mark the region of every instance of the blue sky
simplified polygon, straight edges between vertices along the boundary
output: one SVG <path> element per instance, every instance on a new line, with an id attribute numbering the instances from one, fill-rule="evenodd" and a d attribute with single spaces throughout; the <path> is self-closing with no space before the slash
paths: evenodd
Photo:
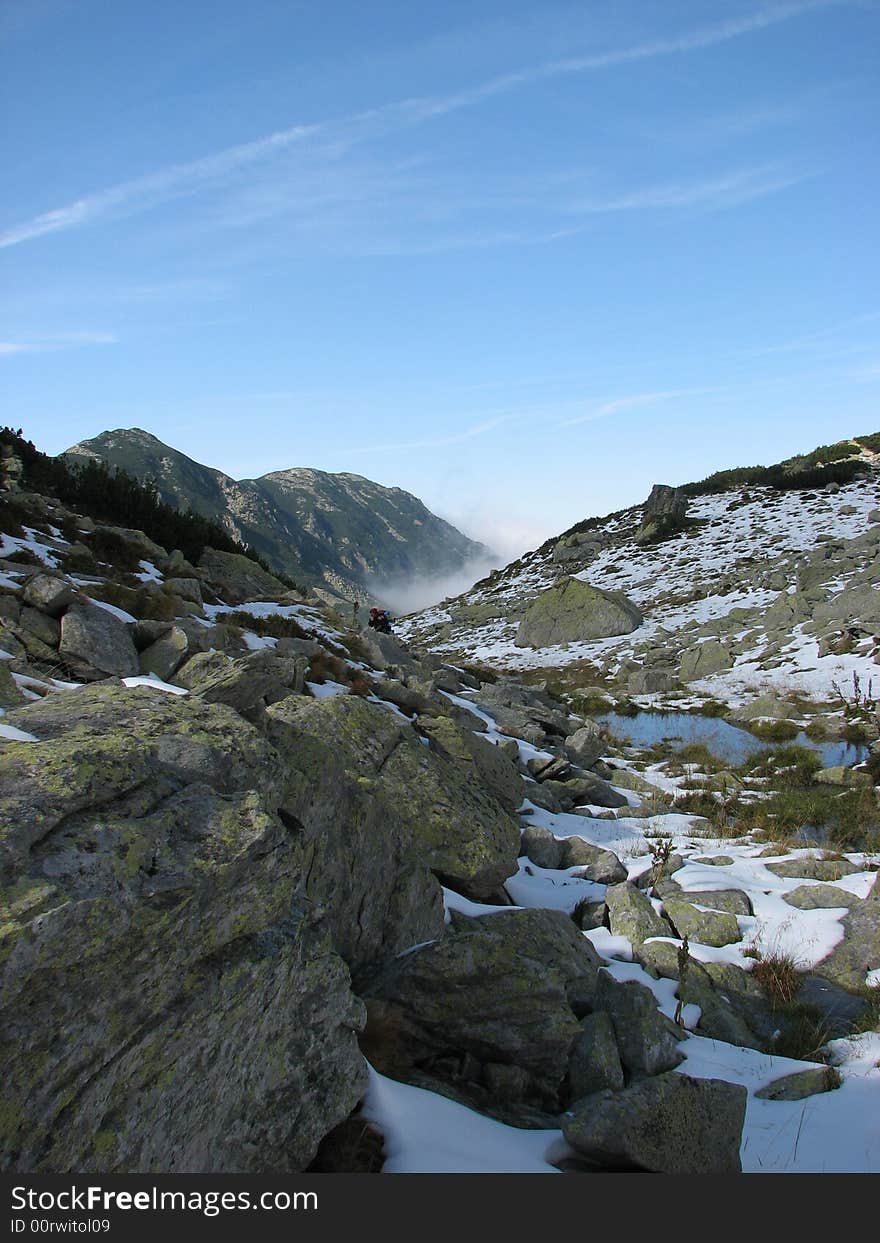
<path id="1" fill-rule="evenodd" d="M 242 478 L 293 465 L 352 471 L 412 491 L 459 525 L 512 555 L 585 517 L 640 501 L 654 482 L 683 482 L 730 465 L 771 461 L 845 435 L 880 430 L 880 306 L 877 238 L 880 9 L 876 0 L 586 0 L 579 4 L 501 2 L 297 3 L 292 0 L 4 0 L 0 5 L 0 98 L 5 191 L 0 209 L 0 359 L 5 417 L 51 453 L 109 427 L 142 426 L 194 457 Z"/>

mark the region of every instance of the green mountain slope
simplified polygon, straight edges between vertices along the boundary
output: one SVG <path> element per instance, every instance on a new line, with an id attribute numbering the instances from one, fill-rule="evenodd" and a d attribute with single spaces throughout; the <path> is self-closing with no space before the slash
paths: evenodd
<path id="1" fill-rule="evenodd" d="M 470 561 L 488 556 L 487 550 L 432 513 L 417 498 L 400 489 L 384 487 L 354 474 L 333 474 L 307 468 L 290 468 L 255 479 L 236 480 L 216 469 L 202 465 L 139 428 L 108 431 L 71 447 L 65 455 L 74 461 L 97 457 L 141 479 L 153 478 L 163 500 L 182 509 L 189 508 L 220 523 L 241 542 L 251 545 L 272 566 L 303 582 L 327 585 L 348 595 L 373 582 L 450 574 L 459 571 Z"/>

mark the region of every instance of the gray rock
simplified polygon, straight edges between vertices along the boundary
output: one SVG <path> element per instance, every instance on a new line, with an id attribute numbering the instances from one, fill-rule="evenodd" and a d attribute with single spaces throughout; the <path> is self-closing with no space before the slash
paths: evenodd
<path id="1" fill-rule="evenodd" d="M 631 695 L 640 695 L 666 693 L 674 689 L 676 684 L 676 679 L 672 672 L 659 669 L 646 669 L 630 673 L 627 679 L 627 692 Z"/>
<path id="2" fill-rule="evenodd" d="M 288 589 L 283 583 L 247 557 L 239 554 L 222 552 L 207 547 L 200 558 L 199 567 L 204 573 L 205 582 L 228 604 L 234 605 L 262 596 L 277 598 L 285 594 Z"/>
<path id="3" fill-rule="evenodd" d="M 60 625 L 57 620 L 35 608 L 24 606 L 21 611 L 18 625 L 43 643 L 50 647 L 57 648 L 60 640 Z"/>
<path id="4" fill-rule="evenodd" d="M 716 640 L 710 639 L 689 649 L 682 654 L 679 669 L 679 675 L 682 681 L 691 681 L 707 677 L 714 673 L 729 669 L 733 666 L 735 659 L 728 646 Z"/>
<path id="5" fill-rule="evenodd" d="M 95 605 L 83 605 L 73 604 L 62 617 L 60 648 L 61 655 L 84 662 L 93 669 L 108 675 L 130 676 L 138 673 L 138 656 L 128 626 L 108 611 Z"/>
<path id="6" fill-rule="evenodd" d="M 60 576 L 39 572 L 26 581 L 22 589 L 22 598 L 24 603 L 51 617 L 58 617 L 73 601 L 76 589 L 70 581 Z"/>
<path id="7" fill-rule="evenodd" d="M 39 747 L 8 747 L 0 757 L 0 812 L 4 917 L 4 964 L 0 1000 L 6 1020 L 2 1044 L 6 1108 L 0 1121 L 0 1136 L 10 1169 L 48 1173 L 69 1171 L 296 1172 L 308 1166 L 323 1135 L 352 1111 L 367 1083 L 356 1037 L 365 1015 L 302 883 L 312 865 L 296 834 L 273 813 L 283 765 L 267 741 L 229 709 L 106 682 L 50 696 L 15 712 L 16 723 L 41 737 Z"/>
<path id="8" fill-rule="evenodd" d="M 582 773 L 581 775 L 568 779 L 564 782 L 550 780 L 542 782 L 546 787 L 552 789 L 563 805 L 567 804 L 572 807 L 584 804 L 589 804 L 611 809 L 627 807 L 627 800 L 625 796 L 613 788 L 609 783 L 590 773 Z"/>
<path id="9" fill-rule="evenodd" d="M 408 714 L 423 713 L 427 710 L 427 700 L 424 694 L 419 691 L 406 686 L 401 682 L 392 678 L 384 678 L 377 681 L 376 693 L 379 697 L 392 703 Z"/>
<path id="10" fill-rule="evenodd" d="M 544 648 L 562 643 L 583 641 L 630 633 L 643 623 L 643 617 L 637 607 L 620 593 L 606 592 L 575 579 L 565 577 L 561 582 L 540 593 L 527 607 L 516 634 L 515 643 L 518 647 Z"/>
<path id="11" fill-rule="evenodd" d="M 829 1066 L 817 1066 L 775 1080 L 770 1084 L 754 1092 L 755 1098 L 776 1101 L 797 1101 L 832 1090 L 840 1086 L 840 1076 Z"/>
<path id="12" fill-rule="evenodd" d="M 521 838 L 521 853 L 527 857 L 540 868 L 557 869 L 567 865 L 562 864 L 564 844 L 556 839 L 553 833 L 548 829 L 536 826 L 527 826 L 523 831 Z"/>
<path id="13" fill-rule="evenodd" d="M 765 863 L 766 868 L 781 878 L 802 878 L 828 882 L 832 882 L 860 871 L 858 867 L 845 859 L 822 859 L 810 857 L 797 858 Z"/>
<path id="14" fill-rule="evenodd" d="M 286 637 L 278 640 L 275 650 L 277 654 L 282 656 L 301 655 L 311 660 L 323 650 L 321 644 L 313 640 L 293 637 Z"/>
<path id="15" fill-rule="evenodd" d="M 382 671 L 393 668 L 407 672 L 418 672 L 419 666 L 416 659 L 399 639 L 394 636 L 367 629 L 361 632 L 360 639 L 368 654 L 369 660 L 373 667 Z"/>
<path id="16" fill-rule="evenodd" d="M 655 1075 L 674 1068 L 683 1061 L 677 1037 L 673 1035 L 674 1025 L 659 1012 L 656 1000 L 650 989 L 636 981 L 617 982 L 606 970 L 599 973 L 594 1005 L 596 1010 L 606 1012 L 610 1017 L 614 1030 L 621 1063 L 630 1072 L 639 1075 Z"/>
<path id="17" fill-rule="evenodd" d="M 611 1017 L 603 1011 L 588 1016 L 581 1021 L 581 1032 L 575 1039 L 570 1053 L 568 1073 L 568 1085 L 569 1099 L 575 1101 L 604 1089 L 620 1090 L 624 1085 L 624 1076 Z"/>
<path id="18" fill-rule="evenodd" d="M 571 764 L 566 758 L 557 756 L 549 758 L 545 757 L 531 757 L 526 764 L 527 770 L 537 781 L 542 782 L 550 780 L 564 780 L 571 772 Z"/>
<path id="19" fill-rule="evenodd" d="M 605 1090 L 579 1102 L 566 1119 L 563 1129 L 566 1140 L 577 1150 L 601 1165 L 626 1165 L 669 1174 L 728 1174 L 741 1172 L 740 1146 L 748 1093 L 746 1088 L 719 1080 L 695 1079 L 673 1072 L 638 1082 L 619 1092 Z"/>
<path id="20" fill-rule="evenodd" d="M 369 1018 L 366 1049 L 373 1065 L 403 1074 L 414 1066 L 430 1065 L 440 1051 L 474 1055 L 480 1062 L 513 1065 L 529 1072 L 529 1096 L 552 1105 L 563 1089 L 570 1046 L 581 1030 L 567 999 L 567 987 L 582 977 L 595 982 L 600 959 L 564 913 L 546 910 L 513 910 L 504 914 L 457 922 L 448 936 L 393 961 L 366 990 Z"/>
<path id="21" fill-rule="evenodd" d="M 674 935 L 670 926 L 655 910 L 649 898 L 633 884 L 627 882 L 610 886 L 606 893 L 610 929 L 613 934 L 627 937 L 635 950 L 650 937 L 666 937 Z"/>
<path id="22" fill-rule="evenodd" d="M 559 866 L 563 868 L 577 867 L 581 869 L 580 875 L 595 882 L 613 886 L 627 880 L 627 870 L 616 855 L 612 852 L 593 845 L 578 837 L 568 837 L 562 841 L 562 856 Z"/>
<path id="23" fill-rule="evenodd" d="M 201 584 L 198 578 L 192 577 L 174 577 L 165 579 L 164 586 L 166 591 L 185 600 L 194 602 L 200 606 L 203 602 Z"/>
<path id="24" fill-rule="evenodd" d="M 187 634 L 179 626 L 173 626 L 140 653 L 139 666 L 141 674 L 153 674 L 159 678 L 166 681 L 172 677 L 190 653 L 189 640 Z"/>
<path id="25" fill-rule="evenodd" d="M 565 739 L 565 749 L 568 756 L 584 768 L 590 768 L 607 750 L 607 743 L 600 734 L 599 727 L 592 723 L 587 723 Z"/>
<path id="26" fill-rule="evenodd" d="M 742 938 L 736 916 L 728 912 L 699 910 L 692 902 L 676 898 L 664 898 L 664 911 L 675 928 L 680 938 L 687 937 L 691 942 L 718 947 L 739 942 Z"/>
<path id="27" fill-rule="evenodd" d="M 140 652 L 147 648 L 170 630 L 173 623 L 169 621 L 162 621 L 146 619 L 139 619 L 132 629 L 132 636 L 136 649 Z"/>

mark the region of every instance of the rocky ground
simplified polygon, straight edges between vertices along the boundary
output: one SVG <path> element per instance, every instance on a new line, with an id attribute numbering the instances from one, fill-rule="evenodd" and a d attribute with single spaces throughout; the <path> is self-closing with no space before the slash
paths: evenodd
<path id="1" fill-rule="evenodd" d="M 246 559 L 208 552 L 196 567 L 134 532 L 100 527 L 44 498 L 19 494 L 0 551 L 0 925 L 0 1000 L 4 1073 L 0 1117 L 5 1169 L 27 1171 L 509 1170 L 519 1172 L 809 1170 L 877 1171 L 880 1166 L 878 984 L 880 969 L 879 855 L 869 840 L 841 851 L 813 848 L 730 815 L 718 767 L 632 752 L 543 688 L 348 627 L 346 618 L 287 592 Z M 740 775 L 739 810 L 770 803 L 774 783 L 759 769 Z M 684 803 L 698 792 L 711 803 L 701 816 Z"/>

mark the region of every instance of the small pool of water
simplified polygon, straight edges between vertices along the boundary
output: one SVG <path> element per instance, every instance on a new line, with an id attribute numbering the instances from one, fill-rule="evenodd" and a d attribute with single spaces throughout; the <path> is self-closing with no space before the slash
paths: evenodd
<path id="1" fill-rule="evenodd" d="M 664 740 L 675 751 L 691 744 L 702 744 L 718 759 L 734 767 L 755 755 L 771 752 L 787 745 L 798 745 L 812 750 L 820 756 L 823 767 L 856 764 L 867 758 L 869 751 L 867 745 L 837 741 L 816 741 L 802 732 L 787 742 L 772 742 L 761 739 L 744 729 L 731 724 L 724 719 L 680 712 L 641 712 L 632 717 L 610 712 L 594 718 L 620 740 L 636 746 L 648 747 Z"/>

